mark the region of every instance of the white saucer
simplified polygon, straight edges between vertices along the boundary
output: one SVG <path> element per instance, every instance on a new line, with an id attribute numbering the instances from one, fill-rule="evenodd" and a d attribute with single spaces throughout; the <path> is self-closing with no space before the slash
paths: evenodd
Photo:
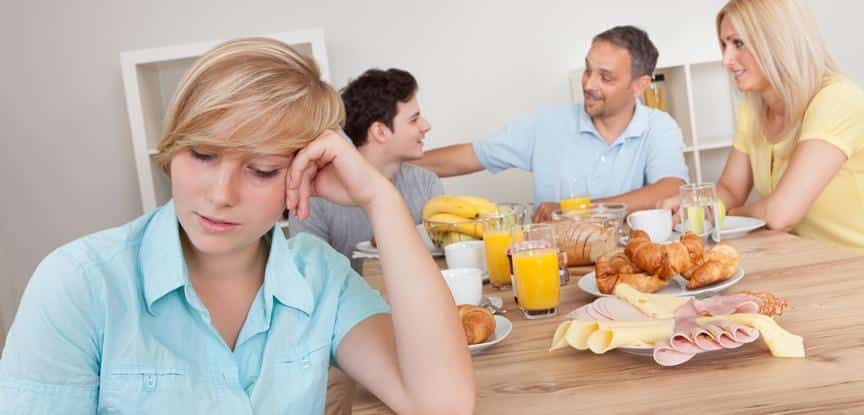
<path id="1" fill-rule="evenodd" d="M 716 294 L 740 281 L 745 275 L 744 270 L 739 267 L 735 274 L 729 279 L 706 286 L 691 290 L 686 289 L 687 280 L 678 275 L 674 276 L 669 285 L 657 291 L 653 294 L 663 294 L 679 296 L 684 296 L 707 297 Z M 578 284 L 579 288 L 588 293 L 597 297 L 604 296 L 610 296 L 600 292 L 596 284 L 595 272 L 591 271 L 579 279 Z"/>
<path id="2" fill-rule="evenodd" d="M 766 222 L 760 219 L 756 218 L 737 216 L 726 216 L 720 231 L 720 235 L 721 239 L 732 239 L 739 238 L 750 232 L 765 226 Z"/>
<path id="3" fill-rule="evenodd" d="M 496 328 L 491 338 L 484 342 L 468 346 L 472 355 L 479 353 L 501 342 L 509 335 L 512 330 L 512 323 L 505 317 L 499 315 L 495 315 Z"/>

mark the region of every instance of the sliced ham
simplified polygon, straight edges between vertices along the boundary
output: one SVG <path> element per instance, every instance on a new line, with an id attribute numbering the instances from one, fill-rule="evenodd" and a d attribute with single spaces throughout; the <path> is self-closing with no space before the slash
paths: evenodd
<path id="1" fill-rule="evenodd" d="M 665 366 L 673 366 L 689 361 L 695 354 L 724 349 L 733 349 L 756 340 L 759 335 L 758 331 L 749 327 L 729 322 L 713 322 L 700 327 L 693 319 L 676 320 L 675 333 L 666 341 L 656 344 L 653 353 L 655 361 L 659 364 Z"/>
<path id="2" fill-rule="evenodd" d="M 602 314 L 613 320 L 622 321 L 642 321 L 651 319 L 651 318 L 632 305 L 620 299 L 613 297 L 601 297 L 593 302 L 595 308 Z"/>
<path id="3" fill-rule="evenodd" d="M 682 364 L 688 361 L 694 357 L 696 353 L 681 352 L 672 347 L 669 343 L 669 339 L 668 339 L 656 344 L 653 350 L 653 356 L 655 361 L 659 364 L 665 366 L 674 366 Z"/>
<path id="4" fill-rule="evenodd" d="M 640 321 L 651 320 L 649 317 L 627 302 L 614 297 L 601 297 L 590 303 L 585 305 L 573 311 L 567 315 L 568 319 L 591 321 Z"/>
<path id="5" fill-rule="evenodd" d="M 696 299 L 691 299 L 689 303 L 682 306 L 676 312 L 676 318 L 680 318 L 702 316 L 708 316 L 725 315 L 739 313 L 758 313 L 760 308 L 760 299 L 754 296 L 743 294 L 734 294 L 732 295 L 720 295 L 700 300 Z"/>

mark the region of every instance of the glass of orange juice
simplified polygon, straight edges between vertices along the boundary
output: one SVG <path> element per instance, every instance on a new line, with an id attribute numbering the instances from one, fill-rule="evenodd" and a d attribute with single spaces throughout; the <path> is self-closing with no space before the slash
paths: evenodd
<path id="1" fill-rule="evenodd" d="M 591 201 L 588 189 L 586 177 L 581 176 L 579 177 L 562 177 L 560 183 L 560 205 L 562 212 L 580 211 L 589 209 Z"/>
<path id="2" fill-rule="evenodd" d="M 490 284 L 495 287 L 500 289 L 511 286 L 510 267 L 506 252 L 511 244 L 511 230 L 514 225 L 521 223 L 521 209 L 514 205 L 510 206 L 500 205 L 498 213 L 484 218 L 483 227 L 483 237 Z"/>
<path id="3" fill-rule="evenodd" d="M 536 319 L 549 317 L 557 315 L 560 299 L 559 255 L 555 243 L 555 234 L 553 226 L 549 224 L 530 224 L 514 227 L 511 232 L 511 238 L 515 241 L 511 247 L 511 251 L 513 267 L 513 283 L 520 310 L 527 319 Z"/>

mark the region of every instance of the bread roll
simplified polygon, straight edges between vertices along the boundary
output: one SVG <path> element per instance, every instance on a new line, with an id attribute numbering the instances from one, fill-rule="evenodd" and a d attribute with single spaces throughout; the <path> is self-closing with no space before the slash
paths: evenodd
<path id="1" fill-rule="evenodd" d="M 472 305 L 458 305 L 458 312 L 462 322 L 468 345 L 481 343 L 486 341 L 491 337 L 495 330 L 496 326 L 494 317 L 491 312 L 484 308 Z"/>

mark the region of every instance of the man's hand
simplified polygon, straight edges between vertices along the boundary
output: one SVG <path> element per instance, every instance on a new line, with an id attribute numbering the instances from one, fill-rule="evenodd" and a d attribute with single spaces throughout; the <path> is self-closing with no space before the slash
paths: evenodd
<path id="1" fill-rule="evenodd" d="M 560 209 L 560 204 L 557 202 L 542 202 L 536 209 L 532 219 L 533 223 L 542 222 L 546 222 L 552 220 L 552 212 Z"/>

